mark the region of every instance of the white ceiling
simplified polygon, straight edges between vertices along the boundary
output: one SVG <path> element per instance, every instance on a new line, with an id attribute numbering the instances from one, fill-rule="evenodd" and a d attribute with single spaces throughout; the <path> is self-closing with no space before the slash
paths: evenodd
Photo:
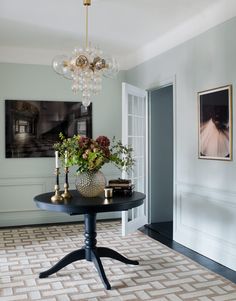
<path id="1" fill-rule="evenodd" d="M 107 52 L 118 58 L 122 69 L 130 68 L 197 35 L 214 26 L 236 15 L 236 0 L 92 0 L 92 5 L 89 9 L 89 37 L 94 45 L 98 45 Z M 81 0 L 0 0 L 0 60 L 17 62 L 50 64 L 53 56 L 57 54 L 69 53 L 74 47 L 83 43 L 85 32 L 85 11 Z"/>

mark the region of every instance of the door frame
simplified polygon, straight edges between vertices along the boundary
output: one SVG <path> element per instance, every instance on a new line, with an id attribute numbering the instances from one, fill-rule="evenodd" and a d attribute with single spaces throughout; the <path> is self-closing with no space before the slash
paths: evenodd
<path id="1" fill-rule="evenodd" d="M 148 151 L 149 155 L 148 170 L 148 176 L 150 179 L 151 173 L 151 148 L 150 146 L 151 142 L 151 117 L 150 113 L 151 105 L 151 101 L 150 92 L 172 85 L 173 87 L 173 240 L 175 240 L 175 236 L 177 225 L 177 104 L 176 85 L 177 83 L 176 78 L 176 74 L 170 77 L 161 81 L 152 83 L 150 86 L 146 87 L 146 89 L 148 92 Z M 151 221 L 151 196 L 150 198 L 151 190 L 151 181 L 147 184 L 149 185 L 148 190 L 148 223 L 152 222 Z"/>

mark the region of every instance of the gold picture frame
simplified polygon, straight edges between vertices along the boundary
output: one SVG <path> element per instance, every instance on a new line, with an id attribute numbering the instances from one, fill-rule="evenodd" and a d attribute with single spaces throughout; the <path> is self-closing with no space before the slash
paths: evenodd
<path id="1" fill-rule="evenodd" d="M 232 85 L 227 85 L 220 87 L 216 88 L 199 92 L 198 93 L 198 157 L 201 159 L 206 159 L 232 161 Z"/>

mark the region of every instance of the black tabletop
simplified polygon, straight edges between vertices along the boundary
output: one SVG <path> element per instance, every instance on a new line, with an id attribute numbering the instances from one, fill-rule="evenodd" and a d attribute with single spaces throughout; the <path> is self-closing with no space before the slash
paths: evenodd
<path id="1" fill-rule="evenodd" d="M 102 212 L 121 211 L 127 210 L 141 205 L 146 196 L 142 193 L 138 192 L 134 192 L 131 196 L 116 195 L 109 199 L 105 199 L 104 195 L 99 195 L 101 196 L 91 198 L 89 197 L 82 197 L 75 189 L 69 192 L 72 194 L 72 198 L 70 200 L 57 203 L 53 203 L 51 200 L 51 196 L 53 195 L 53 192 L 41 194 L 34 197 L 34 200 L 39 208 L 50 211 L 56 211 L 63 212 L 67 213 L 71 215 L 79 214 L 94 213 Z"/>

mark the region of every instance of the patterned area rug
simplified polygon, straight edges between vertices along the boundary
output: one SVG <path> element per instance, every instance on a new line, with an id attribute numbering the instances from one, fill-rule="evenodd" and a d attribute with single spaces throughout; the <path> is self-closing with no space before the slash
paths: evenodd
<path id="1" fill-rule="evenodd" d="M 127 265 L 112 259 L 102 259 L 105 271 L 112 287 L 111 291 L 105 290 L 93 264 L 84 260 L 73 263 L 56 273 L 45 279 L 38 279 L 38 273 L 50 267 L 65 255 L 83 245 L 83 224 L 74 224 L 54 226 L 26 227 L 0 230 L 0 301 L 25 300 L 64 301 L 77 300 L 103 301 L 136 300 L 177 301 L 183 300 L 206 301 L 215 300 L 213 301 L 236 300 L 236 285 L 229 281 L 217 275 L 138 231 L 126 237 L 121 236 L 121 226 L 119 222 L 103 222 L 97 224 L 97 233 L 98 245 L 111 247 L 131 259 L 139 260 L 140 266 Z"/>

